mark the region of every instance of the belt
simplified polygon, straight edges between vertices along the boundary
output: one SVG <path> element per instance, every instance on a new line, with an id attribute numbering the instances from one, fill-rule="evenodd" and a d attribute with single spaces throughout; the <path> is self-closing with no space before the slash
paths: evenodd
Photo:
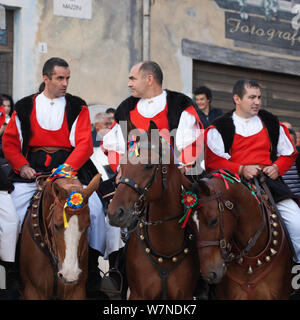
<path id="1" fill-rule="evenodd" d="M 36 147 L 31 147 L 30 151 L 32 152 L 43 151 L 49 154 L 55 153 L 56 152 L 60 150 L 65 150 L 63 151 L 71 152 L 72 150 L 72 148 L 68 147 L 63 147 L 47 146 L 34 146 Z"/>

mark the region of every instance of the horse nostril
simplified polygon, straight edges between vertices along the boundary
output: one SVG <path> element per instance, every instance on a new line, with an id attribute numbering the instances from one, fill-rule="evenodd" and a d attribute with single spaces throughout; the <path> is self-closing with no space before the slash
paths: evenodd
<path id="1" fill-rule="evenodd" d="M 210 280 L 213 282 L 214 282 L 217 277 L 217 276 L 216 272 L 210 272 L 209 275 Z"/>
<path id="2" fill-rule="evenodd" d="M 125 210 L 121 207 L 119 207 L 117 211 L 117 214 L 119 218 L 122 218 L 124 216 L 125 212 Z"/>

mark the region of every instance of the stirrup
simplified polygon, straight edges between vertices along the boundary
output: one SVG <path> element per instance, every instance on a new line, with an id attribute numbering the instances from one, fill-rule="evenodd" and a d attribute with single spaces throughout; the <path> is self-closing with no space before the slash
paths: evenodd
<path id="1" fill-rule="evenodd" d="M 121 294 L 123 286 L 123 277 L 120 271 L 114 268 L 110 269 L 105 273 L 101 270 L 99 271 L 103 274 L 101 283 L 100 287 L 100 291 L 104 292 L 109 298 L 111 300 L 122 300 Z M 118 286 L 115 280 L 108 275 L 111 273 L 117 273 L 121 280 L 120 287 L 118 290 Z"/>

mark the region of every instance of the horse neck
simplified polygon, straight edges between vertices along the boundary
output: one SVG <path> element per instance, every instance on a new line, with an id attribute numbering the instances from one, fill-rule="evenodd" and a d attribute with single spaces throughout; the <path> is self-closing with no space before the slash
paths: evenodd
<path id="1" fill-rule="evenodd" d="M 236 208 L 237 206 L 238 221 L 237 226 L 234 233 L 234 237 L 243 249 L 247 246 L 249 239 L 253 237 L 259 229 L 264 222 L 264 214 L 261 210 L 260 206 L 255 198 L 251 193 L 245 186 L 235 182 L 232 191 L 233 197 L 235 198 Z M 248 254 L 255 255 L 264 249 L 268 239 L 268 232 L 267 225 L 265 225 L 260 235 L 255 244 Z"/>

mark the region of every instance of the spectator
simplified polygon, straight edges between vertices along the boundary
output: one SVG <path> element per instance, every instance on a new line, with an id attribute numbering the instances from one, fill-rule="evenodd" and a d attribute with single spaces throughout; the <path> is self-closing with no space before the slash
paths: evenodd
<path id="1" fill-rule="evenodd" d="M 110 107 L 111 108 L 109 108 L 104 112 L 110 115 L 113 120 L 114 118 L 115 112 L 116 110 L 115 109 Z"/>
<path id="2" fill-rule="evenodd" d="M 3 106 L 5 110 L 5 118 L 4 122 L 0 128 L 0 165 L 3 171 L 7 176 L 11 168 L 8 163 L 4 156 L 2 149 L 2 137 L 5 129 L 8 123 L 13 112 L 14 104 L 12 97 L 6 94 L 0 94 L 0 105 L 4 105 Z"/>
<path id="3" fill-rule="evenodd" d="M 206 128 L 211 124 L 213 120 L 222 115 L 223 113 L 221 109 L 214 108 L 211 106 L 212 98 L 212 93 L 210 89 L 204 86 L 201 86 L 196 89 L 194 93 L 195 97 L 195 101 L 198 108 L 196 109 L 204 128 Z"/>
<path id="4" fill-rule="evenodd" d="M 289 187 L 294 195 L 300 197 L 300 156 L 298 153 L 298 156 L 295 162 L 292 166 L 282 177 L 284 181 Z M 296 145 L 297 139 L 297 137 L 295 131 L 291 128 L 289 129 L 290 137 L 294 145 Z"/>
<path id="5" fill-rule="evenodd" d="M 108 132 L 113 122 L 111 115 L 105 112 L 99 112 L 99 113 L 95 115 L 94 122 L 94 127 L 92 131 L 93 145 L 95 147 L 99 147 L 103 140 L 104 135 Z"/>

